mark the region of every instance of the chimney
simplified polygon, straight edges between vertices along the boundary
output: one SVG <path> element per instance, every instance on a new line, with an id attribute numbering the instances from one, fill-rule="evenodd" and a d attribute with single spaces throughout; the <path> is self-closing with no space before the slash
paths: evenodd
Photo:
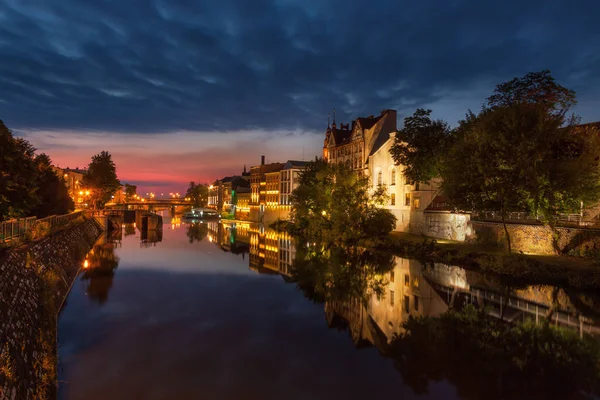
<path id="1" fill-rule="evenodd" d="M 264 165 L 265 163 L 265 157 L 263 154 L 261 157 L 261 165 Z"/>

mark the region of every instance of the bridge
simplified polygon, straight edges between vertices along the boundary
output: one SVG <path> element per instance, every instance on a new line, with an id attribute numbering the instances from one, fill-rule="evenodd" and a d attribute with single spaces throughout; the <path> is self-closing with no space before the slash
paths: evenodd
<path id="1" fill-rule="evenodd" d="M 188 201 L 184 199 L 178 198 L 173 198 L 171 199 L 138 199 L 121 203 L 107 203 L 104 207 L 116 207 L 133 205 L 134 206 L 146 206 L 150 205 L 155 206 L 189 206 L 193 205 L 193 201 Z"/>

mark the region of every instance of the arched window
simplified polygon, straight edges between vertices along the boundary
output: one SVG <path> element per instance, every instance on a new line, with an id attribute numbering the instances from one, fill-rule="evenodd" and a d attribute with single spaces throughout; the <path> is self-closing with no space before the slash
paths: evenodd
<path id="1" fill-rule="evenodd" d="M 393 186 L 395 185 L 396 177 L 396 171 L 394 166 L 391 170 L 390 177 L 390 185 Z"/>
<path id="2" fill-rule="evenodd" d="M 383 183 L 383 174 L 381 169 L 379 169 L 377 175 L 377 183 L 380 187 Z"/>

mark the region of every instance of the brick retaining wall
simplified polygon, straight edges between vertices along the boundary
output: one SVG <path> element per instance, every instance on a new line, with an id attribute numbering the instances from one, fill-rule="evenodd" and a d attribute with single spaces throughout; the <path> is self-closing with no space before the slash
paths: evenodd
<path id="1" fill-rule="evenodd" d="M 87 220 L 57 233 L 52 236 L 11 251 L 0 264 L 0 346 L 0 399 L 41 399 L 54 398 L 56 394 L 56 320 L 59 309 L 76 275 L 85 256 L 99 236 L 101 229 L 93 220 Z"/>

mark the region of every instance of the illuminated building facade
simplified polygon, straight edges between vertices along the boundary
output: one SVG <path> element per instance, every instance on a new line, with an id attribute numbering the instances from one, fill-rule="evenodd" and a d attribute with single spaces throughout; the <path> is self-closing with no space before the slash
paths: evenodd
<path id="1" fill-rule="evenodd" d="M 342 162 L 348 163 L 354 170 L 365 171 L 368 167 L 369 156 L 379 149 L 389 138 L 389 133 L 397 131 L 397 111 L 388 109 L 382 111 L 380 115 L 376 117 L 372 115 L 367 117 L 359 117 L 350 124 L 340 124 L 339 129 L 335 122 L 335 112 L 332 126 L 327 126 L 323 149 L 323 158 L 328 161 L 337 163 Z"/>
<path id="2" fill-rule="evenodd" d="M 261 164 L 257 166 L 252 166 L 250 170 L 250 186 L 251 190 L 250 207 L 250 221 L 264 223 L 268 223 L 277 219 L 279 215 L 279 209 L 278 205 L 279 195 L 279 173 L 285 164 L 279 163 L 273 163 L 265 164 L 265 157 L 261 155 Z"/>

